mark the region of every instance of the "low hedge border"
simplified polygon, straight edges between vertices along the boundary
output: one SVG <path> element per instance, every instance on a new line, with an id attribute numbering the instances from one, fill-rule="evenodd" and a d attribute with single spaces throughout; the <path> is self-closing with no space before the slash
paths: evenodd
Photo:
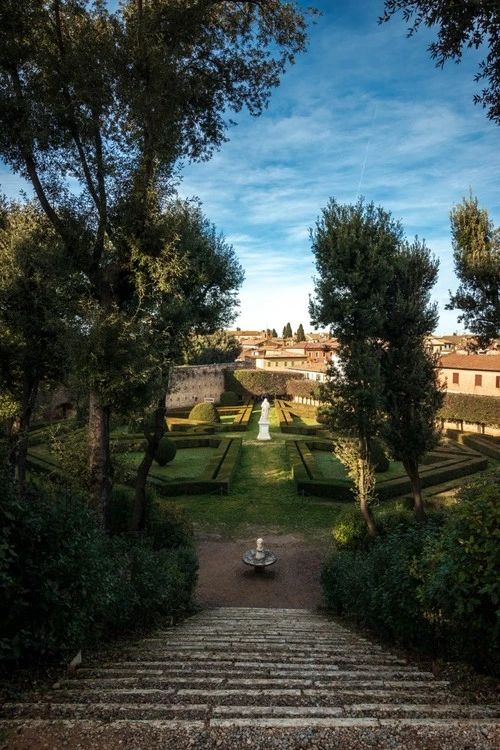
<path id="1" fill-rule="evenodd" d="M 242 443 L 241 438 L 216 438 L 211 440 L 209 444 L 213 447 L 217 442 L 217 448 L 199 479 L 189 480 L 166 480 L 154 477 L 148 478 L 148 484 L 156 490 L 160 495 L 169 496 L 207 494 L 228 494 L 232 477 L 233 477 Z M 181 447 L 200 447 L 200 438 L 189 446 L 185 444 Z"/>
<path id="2" fill-rule="evenodd" d="M 236 415 L 232 423 L 226 424 L 219 423 L 215 424 L 191 420 L 178 414 L 174 417 L 167 417 L 167 424 L 171 432 L 182 432 L 186 433 L 203 432 L 210 434 L 228 432 L 243 432 L 247 430 L 253 409 L 253 402 L 247 402 L 244 406 L 220 407 L 216 407 L 220 415 Z"/>
<path id="3" fill-rule="evenodd" d="M 278 420 L 280 431 L 285 434 L 295 434 L 307 436 L 312 436 L 316 435 L 318 429 L 324 429 L 321 427 L 307 426 L 297 425 L 293 419 L 293 412 L 284 400 L 276 399 L 274 403 L 276 415 Z"/>
<path id="4" fill-rule="evenodd" d="M 500 438 L 494 436 L 490 436 L 473 433 L 466 433 L 456 430 L 447 429 L 445 434 L 450 438 L 467 447 L 475 450 L 495 460 L 500 461 Z"/>
<path id="5" fill-rule="evenodd" d="M 332 450 L 332 444 L 325 441 L 304 442 L 291 440 L 285 442 L 292 469 L 292 475 L 298 491 L 308 495 L 329 498 L 333 501 L 352 501 L 352 484 L 350 480 L 336 480 L 325 478 L 314 458 L 311 450 Z M 455 452 L 447 445 L 444 451 L 437 449 L 428 454 L 428 460 L 434 458 L 440 461 L 421 465 L 420 473 L 422 488 L 428 487 L 485 470 L 488 464 L 487 459 L 474 450 L 458 446 Z M 412 491 L 410 479 L 405 476 L 377 482 L 376 491 L 379 500 L 383 501 L 404 495 Z"/>

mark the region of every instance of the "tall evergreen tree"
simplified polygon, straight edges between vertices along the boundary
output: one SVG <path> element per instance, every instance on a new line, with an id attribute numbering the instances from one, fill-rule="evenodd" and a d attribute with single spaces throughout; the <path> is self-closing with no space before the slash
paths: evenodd
<path id="1" fill-rule="evenodd" d="M 299 324 L 295 337 L 295 341 L 298 343 L 304 341 L 305 341 L 305 334 L 304 329 L 302 324 Z"/>
<path id="2" fill-rule="evenodd" d="M 283 329 L 282 336 L 283 339 L 291 338 L 293 337 L 293 333 L 292 331 L 291 324 L 288 322 L 284 327 Z"/>
<path id="3" fill-rule="evenodd" d="M 316 261 L 315 297 L 311 299 L 309 307 L 312 321 L 317 326 L 329 326 L 339 343 L 339 364 L 329 364 L 329 381 L 321 390 L 330 426 L 339 434 L 351 438 L 349 449 L 344 446 L 342 453 L 355 480 L 355 490 L 360 509 L 371 535 L 376 535 L 376 530 L 371 507 L 374 497 L 374 471 L 370 455 L 370 442 L 380 430 L 383 419 L 384 386 L 381 368 L 381 348 L 380 335 L 384 322 L 384 307 L 388 284 L 388 270 L 402 240 L 402 227 L 385 211 L 361 200 L 353 205 L 342 205 L 331 199 L 311 233 L 312 246 Z"/>
<path id="4" fill-rule="evenodd" d="M 468 199 L 464 197 L 461 203 L 453 208 L 450 214 L 455 266 L 455 271 L 460 281 L 457 292 L 452 296 L 446 308 L 460 310 L 459 321 L 464 323 L 467 329 L 477 337 L 479 344 L 485 346 L 494 338 L 500 336 L 500 228 L 495 228 L 488 215 L 486 209 L 479 208 L 477 198 L 473 197 L 471 192 Z"/>
<path id="5" fill-rule="evenodd" d="M 415 517 L 424 522 L 426 515 L 422 497 L 419 467 L 422 457 L 439 443 L 436 415 L 442 404 L 444 395 L 439 379 L 437 357 L 426 344 L 426 336 L 435 329 L 438 320 L 437 303 L 430 303 L 430 292 L 437 279 L 438 263 L 430 254 L 424 243 L 416 240 L 410 245 L 404 244 L 393 261 L 385 306 L 385 320 L 382 333 L 383 345 L 381 356 L 381 363 L 384 382 L 384 410 L 386 415 L 382 432 L 393 458 L 402 462 L 412 484 Z"/>

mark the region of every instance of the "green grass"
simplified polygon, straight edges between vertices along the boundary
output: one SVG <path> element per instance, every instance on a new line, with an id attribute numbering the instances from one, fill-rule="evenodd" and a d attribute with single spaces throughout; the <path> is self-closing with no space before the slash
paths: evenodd
<path id="1" fill-rule="evenodd" d="M 323 504 L 315 498 L 299 496 L 292 478 L 285 446 L 286 435 L 280 433 L 274 409 L 270 410 L 270 441 L 257 441 L 258 421 L 261 415 L 260 409 L 254 409 L 247 433 L 233 433 L 243 438 L 243 445 L 230 492 L 227 496 L 208 495 L 176 497 L 174 504 L 183 508 L 192 519 L 197 529 L 204 532 L 216 533 L 228 538 L 234 538 L 256 532 L 261 534 L 278 533 L 298 533 L 315 538 L 329 536 L 336 517 L 342 508 L 341 504 Z"/>
<path id="2" fill-rule="evenodd" d="M 150 472 L 150 476 L 165 479 L 195 479 L 200 476 L 216 449 L 211 447 L 199 447 L 195 448 L 179 448 L 173 461 L 163 467 L 154 462 Z M 121 454 L 117 457 L 120 463 L 127 468 L 137 468 L 143 458 L 144 453 L 136 452 Z"/>

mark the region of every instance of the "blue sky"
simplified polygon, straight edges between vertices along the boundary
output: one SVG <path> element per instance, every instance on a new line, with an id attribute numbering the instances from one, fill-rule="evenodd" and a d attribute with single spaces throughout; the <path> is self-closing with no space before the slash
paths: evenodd
<path id="1" fill-rule="evenodd" d="M 383 0 L 334 0 L 314 4 L 324 12 L 311 32 L 309 52 L 300 57 L 273 94 L 267 111 L 258 119 L 238 114 L 237 125 L 229 133 L 231 140 L 208 162 L 186 167 L 180 191 L 183 196 L 198 196 L 208 217 L 234 247 L 247 276 L 241 292 L 240 316 L 234 325 L 251 329 L 276 328 L 279 334 L 288 320 L 295 331 L 300 322 L 309 331 L 308 297 L 313 291 L 314 262 L 308 233 L 331 196 L 343 203 L 353 203 L 359 194 L 390 211 L 402 223 L 408 238 L 422 237 L 440 260 L 440 275 L 434 293 L 440 309 L 439 334 L 452 333 L 459 328 L 455 312 L 444 311 L 449 289 L 456 290 L 450 234 L 449 211 L 471 188 L 496 225 L 500 224 L 499 163 L 500 128 L 489 121 L 483 109 L 471 101 L 479 86 L 473 79 L 480 53 L 466 53 L 460 66 L 450 62 L 441 71 L 430 59 L 427 48 L 434 35 L 425 29 L 409 40 L 403 20 L 398 16 L 380 27 L 376 22 L 383 9 Z"/>
<path id="2" fill-rule="evenodd" d="M 480 88 L 473 79 L 480 53 L 467 51 L 461 64 L 448 63 L 443 70 L 436 68 L 426 49 L 435 34 L 424 29 L 411 39 L 406 39 L 406 26 L 400 16 L 379 27 L 376 20 L 383 10 L 383 0 L 311 0 L 324 13 L 311 30 L 309 50 L 284 77 L 281 86 L 273 92 L 268 110 L 259 119 L 237 114 L 237 125 L 229 131 L 230 141 L 208 162 L 185 166 L 179 191 L 183 197 L 199 197 L 206 215 L 232 244 L 246 273 L 237 326 L 255 329 L 276 328 L 279 334 L 288 320 L 295 331 L 300 322 L 309 331 L 308 297 L 313 293 L 314 262 L 308 233 L 331 196 L 343 203 L 354 203 L 359 195 L 383 207 L 401 221 L 408 238 L 422 237 L 440 260 L 440 275 L 434 293 L 440 309 L 439 333 L 452 333 L 459 328 L 455 312 L 444 310 L 449 290 L 456 290 L 448 212 L 471 188 L 496 225 L 500 225 L 499 160 L 499 127 L 488 121 L 484 109 L 473 104 L 472 97 Z M 14 197 L 22 186 L 19 180 L 0 168 L 1 190 Z"/>

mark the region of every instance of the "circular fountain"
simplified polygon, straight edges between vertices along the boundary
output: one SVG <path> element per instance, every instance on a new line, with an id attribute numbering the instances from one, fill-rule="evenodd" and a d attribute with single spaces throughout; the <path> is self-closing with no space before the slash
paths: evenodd
<path id="1" fill-rule="evenodd" d="M 275 563 L 277 559 L 276 555 L 271 551 L 264 548 L 264 542 L 262 538 L 256 539 L 256 548 L 247 551 L 243 554 L 242 559 L 243 562 L 248 565 L 253 566 L 256 572 L 261 572 L 265 570 L 265 568 Z"/>

